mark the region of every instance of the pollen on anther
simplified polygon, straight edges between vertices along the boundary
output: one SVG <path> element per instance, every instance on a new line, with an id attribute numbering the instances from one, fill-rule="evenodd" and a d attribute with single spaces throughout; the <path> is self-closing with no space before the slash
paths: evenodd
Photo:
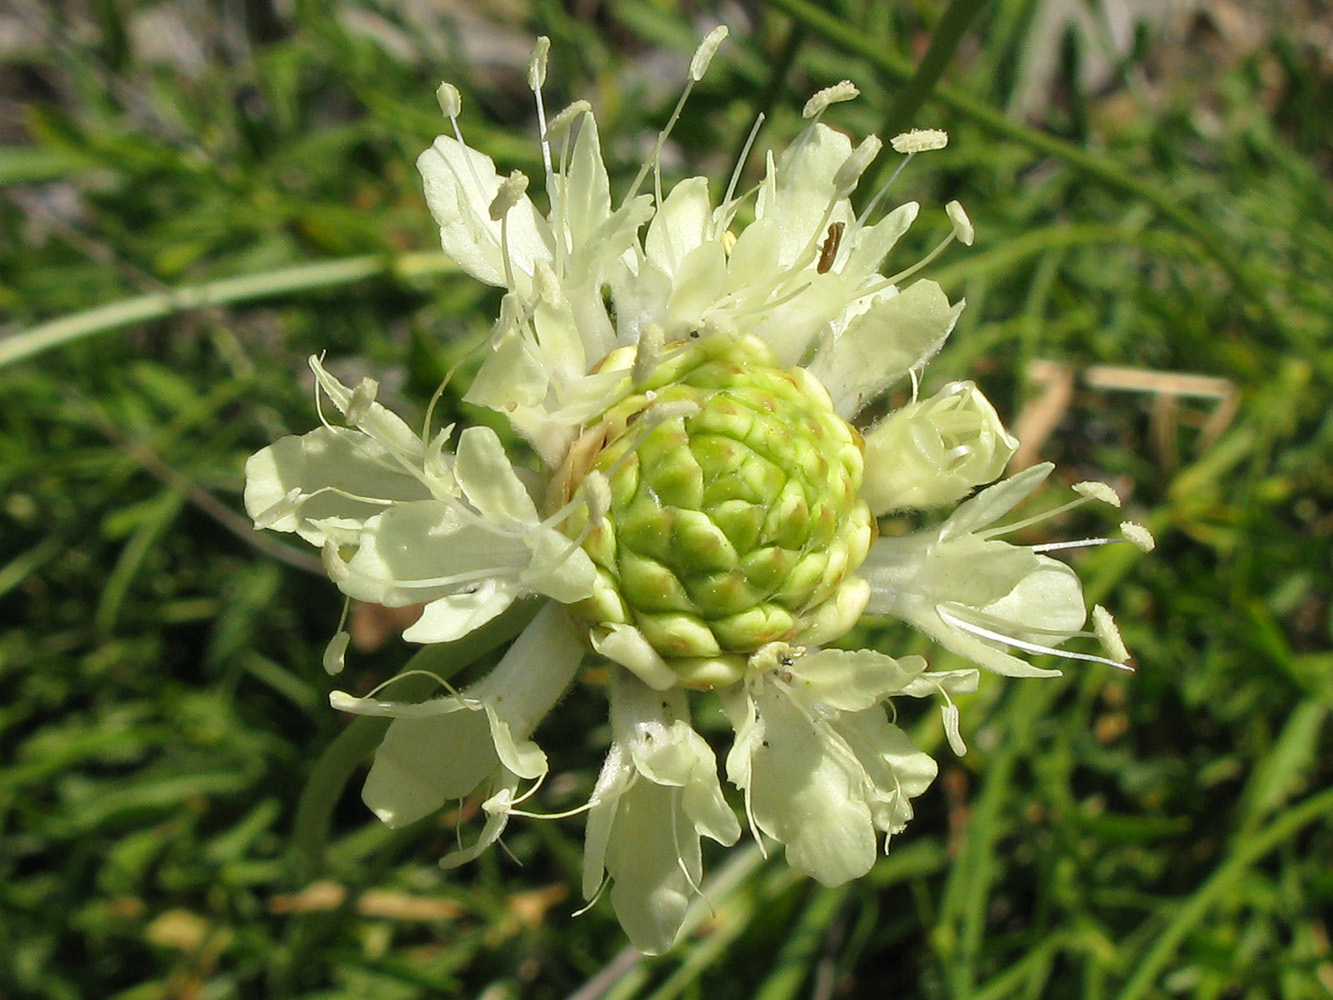
<path id="1" fill-rule="evenodd" d="M 859 89 L 849 80 L 844 80 L 834 85 L 819 91 L 808 100 L 802 111 L 802 117 L 809 119 L 822 114 L 830 105 L 855 99 L 860 93 Z"/>
<path id="2" fill-rule="evenodd" d="M 1102 605 L 1095 605 L 1092 611 L 1093 628 L 1098 639 L 1110 659 L 1123 663 L 1128 662 L 1131 658 L 1111 615 Z"/>
<path id="3" fill-rule="evenodd" d="M 1106 503 L 1118 509 L 1122 504 L 1118 495 L 1108 484 L 1095 481 L 1085 481 L 1074 484 L 1072 488 L 1075 492 L 1087 498 Z"/>
<path id="4" fill-rule="evenodd" d="M 1155 539 L 1147 528 L 1137 523 L 1127 521 L 1120 524 L 1120 529 L 1123 536 L 1143 552 L 1151 552 L 1155 547 Z"/>
<path id="5" fill-rule="evenodd" d="M 948 136 L 945 131 L 936 129 L 914 129 L 895 136 L 891 139 L 891 146 L 896 152 L 904 154 L 912 154 L 944 148 L 948 142 Z"/>

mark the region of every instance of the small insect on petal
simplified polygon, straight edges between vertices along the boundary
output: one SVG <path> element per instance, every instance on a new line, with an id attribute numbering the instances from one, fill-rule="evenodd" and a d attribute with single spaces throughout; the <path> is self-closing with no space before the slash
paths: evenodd
<path id="1" fill-rule="evenodd" d="M 817 273 L 823 274 L 829 272 L 833 267 L 846 225 L 842 222 L 833 222 L 829 227 L 826 239 L 822 247 L 820 258 L 817 267 Z"/>

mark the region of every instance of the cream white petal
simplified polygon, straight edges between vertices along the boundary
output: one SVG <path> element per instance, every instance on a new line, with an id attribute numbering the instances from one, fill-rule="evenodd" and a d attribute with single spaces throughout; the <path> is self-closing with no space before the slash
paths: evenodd
<path id="1" fill-rule="evenodd" d="M 393 607 L 430 601 L 464 591 L 488 578 L 507 576 L 514 579 L 529 561 L 528 550 L 519 535 L 499 535 L 488 525 L 458 510 L 455 506 L 432 500 L 396 504 L 367 520 L 358 537 L 359 544 L 343 572 L 333 574 L 342 592 L 354 598 Z"/>
<path id="2" fill-rule="evenodd" d="M 563 604 L 570 604 L 592 596 L 596 577 L 596 568 L 587 553 L 568 538 L 554 529 L 542 529 L 530 533 L 527 540 L 531 553 L 531 562 L 520 574 L 519 581 L 525 589 L 553 598 Z"/>
<path id="3" fill-rule="evenodd" d="M 876 828 L 890 836 L 902 830 L 913 814 L 910 799 L 924 792 L 936 777 L 938 766 L 934 759 L 917 749 L 903 730 L 888 722 L 880 709 L 841 716 L 832 725 L 855 756 L 862 769 L 867 786 L 865 790 Z"/>
<path id="4" fill-rule="evenodd" d="M 581 890 L 584 899 L 592 900 L 604 881 L 606 853 L 620 797 L 635 778 L 636 770 L 624 745 L 618 742 L 613 742 L 604 761 L 589 801 L 590 805 L 585 833 Z"/>
<path id="5" fill-rule="evenodd" d="M 926 661 L 921 657 L 911 656 L 898 660 L 872 649 L 842 650 L 826 649 L 798 658 L 790 673 L 789 686 L 795 696 L 808 705 L 821 704 L 840 711 L 862 711 L 880 703 L 889 695 L 903 690 L 919 674 L 926 669 Z"/>
<path id="6" fill-rule="evenodd" d="M 609 181 L 602 159 L 598 130 L 594 116 L 589 113 L 579 116 L 576 136 L 565 173 L 555 177 L 555 189 L 558 194 L 554 200 L 552 218 L 558 220 L 569 249 L 587 245 L 595 232 L 610 214 L 610 198 Z"/>
<path id="7" fill-rule="evenodd" d="M 382 822 L 396 829 L 441 809 L 448 802 L 471 794 L 499 764 L 485 713 L 466 710 L 432 717 L 394 719 L 376 753 L 361 798 Z"/>
<path id="8" fill-rule="evenodd" d="M 888 254 L 917 217 L 920 206 L 915 202 L 909 202 L 897 207 L 876 223 L 859 229 L 849 238 L 850 248 L 841 272 L 854 282 L 856 288 L 866 277 L 876 273 Z"/>
<path id="9" fill-rule="evenodd" d="M 1053 463 L 1042 463 L 1023 470 L 988 487 L 960 505 L 941 526 L 938 537 L 943 541 L 993 525 L 1035 491 L 1054 469 Z"/>
<path id="10" fill-rule="evenodd" d="M 505 180 L 496 171 L 492 159 L 449 136 L 441 136 L 417 159 L 428 205 L 440 229 L 442 249 L 469 274 L 487 284 L 503 286 L 507 284 L 504 253 L 501 242 L 501 223 L 490 218 L 489 208 Z M 526 196 L 521 196 L 506 217 L 509 257 L 515 276 L 532 276 L 536 261 L 552 259 L 549 231 Z"/>
<path id="11" fill-rule="evenodd" d="M 515 327 L 495 333 L 487 346 L 488 350 L 477 373 L 464 398 L 466 402 L 510 413 L 518 406 L 535 407 L 545 400 L 549 378 L 542 353 L 534 343 Z"/>
<path id="12" fill-rule="evenodd" d="M 832 222 L 849 223 L 852 219 L 849 202 L 837 198 L 834 212 L 826 218 L 826 211 L 835 200 L 834 178 L 853 151 L 851 140 L 843 133 L 822 124 L 817 124 L 802 133 L 774 162 L 770 161 L 768 176 L 761 187 L 756 212 L 758 219 L 773 218 L 778 224 L 779 258 L 783 265 L 790 265 L 809 249 L 812 240 L 822 240 L 826 226 Z"/>
<path id="13" fill-rule="evenodd" d="M 951 331 L 961 308 L 952 306 L 937 283 L 921 279 L 894 296 L 877 301 L 864 313 L 852 321 L 842 335 L 822 349 L 809 368 L 828 389 L 839 415 L 849 420 L 887 387 L 936 353 Z"/>
<path id="14" fill-rule="evenodd" d="M 458 483 L 474 507 L 486 518 L 497 523 L 535 524 L 538 520 L 535 504 L 514 470 L 495 431 L 486 426 L 473 426 L 462 431 L 456 450 L 455 473 Z"/>
<path id="15" fill-rule="evenodd" d="M 702 243 L 683 258 L 674 276 L 672 291 L 664 314 L 659 319 L 665 329 L 668 340 L 680 339 L 705 325 L 705 318 L 715 310 L 726 289 L 728 262 L 721 245 L 715 242 Z"/>
<path id="16" fill-rule="evenodd" d="M 358 391 L 349 389 L 325 369 L 317 357 L 311 356 L 308 362 L 320 387 L 352 425 L 376 441 L 386 452 L 397 457 L 408 465 L 419 465 L 425 452 L 424 442 L 408 424 L 387 408 L 371 399 L 360 399 Z"/>
<path id="17" fill-rule="evenodd" d="M 699 841 L 685 812 L 678 807 L 679 790 L 641 779 L 619 797 L 604 862 L 611 877 L 610 902 L 632 945 L 646 954 L 661 954 L 671 947 L 679 932 L 692 894 L 691 881 L 696 885 L 703 874 Z"/>
<path id="18" fill-rule="evenodd" d="M 613 726 L 617 741 L 628 747 L 634 766 L 650 782 L 682 789 L 679 805 L 691 821 L 696 832 L 725 844 L 733 844 L 740 835 L 739 823 L 723 797 L 714 755 L 707 743 L 688 723 L 689 705 L 683 691 L 678 688 L 665 692 L 656 691 L 629 674 L 617 674 L 613 689 Z"/>
<path id="19" fill-rule="evenodd" d="M 684 258 L 708 239 L 712 228 L 712 212 L 707 179 L 703 177 L 692 177 L 677 183 L 667 195 L 649 225 L 644 241 L 644 249 L 647 259 L 668 275 L 674 275 Z"/>
<path id="20" fill-rule="evenodd" d="M 785 844 L 788 864 L 831 887 L 865 874 L 875 860 L 877 845 L 870 809 L 852 781 L 844 762 L 830 752 L 829 734 L 798 709 L 792 700 L 773 685 L 762 685 L 754 695 L 758 724 L 745 734 L 739 733 L 727 761 L 728 778 L 746 791 L 750 811 L 759 829 Z"/>
<path id="21" fill-rule="evenodd" d="M 426 603 L 419 618 L 402 633 L 405 641 L 424 644 L 456 641 L 504 612 L 513 602 L 517 595 L 517 588 L 514 584 L 491 580 L 484 581 L 473 590 L 446 596 Z"/>
<path id="22" fill-rule="evenodd" d="M 304 435 L 284 437 L 250 457 L 246 463 L 244 503 L 248 514 L 265 528 L 296 533 L 313 545 L 322 545 L 328 535 L 316 522 L 335 519 L 344 526 L 358 525 L 384 510 L 387 503 L 428 499 L 431 493 L 420 477 L 403 468 L 393 455 L 361 432 L 344 428 L 322 427 Z"/>
<path id="23" fill-rule="evenodd" d="M 586 651 L 580 632 L 574 627 L 564 609 L 555 603 L 547 602 L 509 648 L 491 673 L 467 690 L 469 695 L 488 704 L 498 718 L 503 719 L 516 739 L 526 739 L 555 704 L 575 677 Z"/>
<path id="24" fill-rule="evenodd" d="M 482 811 L 487 816 L 483 829 L 475 842 L 468 846 L 452 851 L 440 859 L 441 869 L 452 869 L 474 860 L 498 840 L 507 825 L 510 807 L 514 799 L 519 779 L 513 774 L 502 772 L 492 778 L 491 788 L 495 789 L 482 804 Z"/>

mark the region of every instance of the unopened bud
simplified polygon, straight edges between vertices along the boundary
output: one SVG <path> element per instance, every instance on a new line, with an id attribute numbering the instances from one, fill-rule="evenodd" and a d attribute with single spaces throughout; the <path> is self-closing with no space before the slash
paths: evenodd
<path id="1" fill-rule="evenodd" d="M 976 488 L 999 477 L 1017 448 L 1018 441 L 1006 432 L 995 410 L 974 383 L 966 381 L 951 384 L 931 398 L 906 405 L 889 415 L 865 437 L 867 477 L 862 493 L 876 515 L 903 509 L 931 509 L 955 503 Z"/>

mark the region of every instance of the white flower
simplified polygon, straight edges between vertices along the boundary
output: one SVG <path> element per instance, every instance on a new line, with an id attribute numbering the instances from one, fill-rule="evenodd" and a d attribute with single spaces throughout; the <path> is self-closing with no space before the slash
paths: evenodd
<path id="1" fill-rule="evenodd" d="M 251 457 L 246 466 L 245 506 L 258 526 L 294 532 L 322 549 L 328 574 L 348 597 L 393 607 L 424 603 L 423 615 L 404 635 L 414 642 L 446 642 L 463 636 L 505 610 L 520 594 L 539 593 L 568 603 L 590 595 L 595 572 L 588 557 L 553 525 L 543 522 L 531 497 L 514 471 L 495 432 L 483 426 L 463 429 L 454 452 L 446 450 L 451 426 L 426 442 L 374 399 L 374 384 L 367 379 L 355 390 L 348 390 L 312 358 L 310 363 L 322 388 L 353 427 L 325 426 L 300 437 L 289 436 Z"/>
<path id="2" fill-rule="evenodd" d="M 583 893 L 592 900 L 601 888 L 605 871 L 612 879 L 610 898 L 618 918 L 635 946 L 649 954 L 661 953 L 672 944 L 703 873 L 699 837 L 706 836 L 726 846 L 735 843 L 741 828 L 722 795 L 713 751 L 690 726 L 688 704 L 682 689 L 658 693 L 624 671 L 615 673 L 610 694 L 613 741 L 591 799 L 584 856 Z"/>
<path id="3" fill-rule="evenodd" d="M 977 487 L 999 478 L 1019 443 L 1004 430 L 997 413 L 973 382 L 951 383 L 930 399 L 912 402 L 892 412 L 865 436 L 867 474 L 861 494 L 876 515 L 904 509 L 932 509 L 957 502 Z"/>
<path id="4" fill-rule="evenodd" d="M 746 813 L 756 828 L 785 844 L 788 863 L 827 885 L 839 885 L 868 871 L 877 853 L 877 831 L 883 834 L 885 849 L 891 836 L 903 829 L 912 815 L 910 799 L 927 789 L 938 769 L 933 759 L 916 749 L 905 732 L 887 720 L 881 703 L 893 694 L 968 693 L 976 688 L 976 670 L 927 675 L 925 659 L 910 656 L 900 661 L 874 651 L 823 650 L 809 654 L 776 644 L 757 655 L 744 684 L 724 692 L 724 706 L 737 734 L 726 762 L 728 778 L 746 793 Z M 958 741 L 955 717 L 948 715 L 953 740 Z"/>
<path id="5" fill-rule="evenodd" d="M 548 772 L 547 758 L 529 736 L 568 687 L 585 653 L 581 638 L 555 603 L 542 609 L 489 675 L 458 694 L 413 704 L 354 697 L 336 690 L 330 700 L 335 708 L 355 714 L 393 718 L 363 789 L 363 799 L 380 820 L 390 827 L 400 827 L 432 814 L 452 800 L 464 798 L 485 784 L 487 824 L 476 845 L 444 858 L 447 867 L 469 860 L 499 838 L 515 802 L 520 779 L 540 782 Z"/>
<path id="6" fill-rule="evenodd" d="M 347 597 L 392 606 L 425 605 L 406 640 L 440 644 L 469 634 L 526 596 L 548 601 L 485 679 L 420 705 L 333 693 L 336 708 L 393 718 L 362 793 L 374 813 L 393 827 L 426 817 L 452 799 L 478 794 L 488 820 L 478 841 L 444 859 L 459 864 L 495 841 L 549 771 L 545 754 L 530 738 L 591 653 L 611 661 L 611 746 L 588 804 L 583 894 L 594 899 L 609 879 L 611 904 L 636 947 L 657 953 L 671 946 L 703 874 L 701 838 L 733 844 L 741 829 L 721 790 L 713 748 L 690 724 L 690 689 L 715 688 L 736 734 L 724 761 L 756 836 L 777 839 L 794 867 L 832 886 L 866 873 L 937 771 L 890 717 L 890 698 L 942 695 L 945 735 L 963 753 L 955 695 L 975 688 L 977 671 L 929 672 L 923 658 L 825 649 L 867 612 L 915 624 L 946 647 L 1002 674 L 1048 675 L 1008 651 L 1046 652 L 1081 631 L 1085 615 L 1078 578 L 1039 548 L 1005 544 L 993 524 L 1046 478 L 1046 466 L 986 488 L 934 528 L 876 541 L 878 514 L 949 505 L 1000 474 L 1016 445 L 976 386 L 958 382 L 923 402 L 914 398 L 921 372 L 949 336 L 963 306 L 917 273 L 954 240 L 972 243 L 973 226 L 956 201 L 944 207 L 950 233 L 922 260 L 886 275 L 884 261 L 920 211 L 914 202 L 880 213 L 887 186 L 855 209 L 851 196 L 883 145 L 874 135 L 857 144 L 819 118 L 858 91 L 846 81 L 817 93 L 804 110 L 810 124 L 783 152 L 767 154 L 748 226 L 737 171 L 717 202 L 702 176 L 663 186 L 660 154 L 682 106 L 726 33 L 720 28 L 697 51 L 681 101 L 628 192 L 613 200 L 592 108 L 581 100 L 548 120 L 541 96 L 549 43 L 539 41 L 527 77 L 536 97 L 545 206 L 530 198 L 523 174 L 505 174 L 461 137 L 459 91 L 445 83 L 436 94 L 452 128 L 417 160 L 444 251 L 477 280 L 505 289 L 487 352 L 464 400 L 497 411 L 533 447 L 541 469 L 517 471 L 489 427 L 414 431 L 377 402 L 373 380 L 349 389 L 311 359 L 320 388 L 346 420 L 266 447 L 247 463 L 246 507 L 258 527 L 295 533 L 321 550 L 330 576 Z M 851 421 L 896 382 L 910 379 L 914 399 L 863 437 Z M 1094 628 L 1113 658 L 1065 654 L 1109 663 L 1128 658 L 1108 615 L 1098 612 Z M 946 142 L 931 130 L 894 140 L 908 157 Z M 340 632 L 325 657 L 337 667 L 347 640 Z M 1125 535 L 1146 549 L 1148 533 L 1126 521 Z"/>
<path id="7" fill-rule="evenodd" d="M 1004 650 L 1015 649 L 1120 665 L 1122 661 L 1053 648 L 1081 632 L 1086 614 L 1080 582 L 1071 568 L 1040 552 L 1065 547 L 1063 543 L 1038 548 L 1012 545 L 995 537 L 1031 522 L 999 527 L 993 526 L 1046 479 L 1054 467 L 1049 463 L 1035 466 L 980 492 L 936 527 L 900 537 L 879 539 L 861 569 L 872 587 L 867 613 L 896 617 L 913 624 L 952 651 L 998 673 L 1018 677 L 1057 676 L 1060 671 L 1036 667 Z M 1101 539 L 1076 544 L 1099 544 Z M 1059 509 L 1068 510 L 1080 500 Z"/>

